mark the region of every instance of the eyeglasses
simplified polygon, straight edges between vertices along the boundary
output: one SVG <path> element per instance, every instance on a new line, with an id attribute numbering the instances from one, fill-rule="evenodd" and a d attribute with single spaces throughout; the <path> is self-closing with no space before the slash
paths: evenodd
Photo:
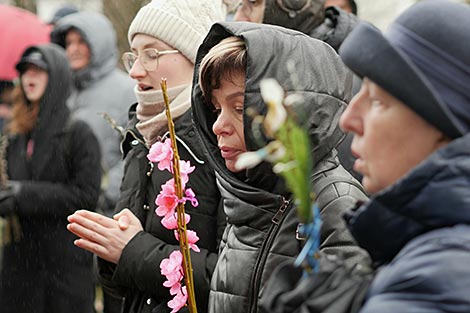
<path id="1" fill-rule="evenodd" d="M 145 70 L 149 71 L 153 71 L 157 69 L 159 65 L 159 59 L 161 55 L 170 54 L 181 53 L 177 50 L 170 50 L 160 51 L 154 48 L 150 48 L 142 51 L 138 56 L 131 52 L 126 52 L 122 55 L 122 59 L 124 66 L 129 73 L 137 60 L 140 59 L 141 64 Z"/>

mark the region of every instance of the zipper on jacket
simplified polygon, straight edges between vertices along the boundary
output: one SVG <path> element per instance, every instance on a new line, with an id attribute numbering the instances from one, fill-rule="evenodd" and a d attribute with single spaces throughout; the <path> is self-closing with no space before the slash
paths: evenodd
<path id="1" fill-rule="evenodd" d="M 265 251 L 269 251 L 278 231 L 280 227 L 280 223 L 283 219 L 287 210 L 289 207 L 289 202 L 283 197 L 283 203 L 275 214 L 272 219 L 272 223 L 265 239 L 258 255 L 257 261 L 256 261 L 252 279 L 250 283 L 251 296 L 248 308 L 251 313 L 257 312 L 257 308 L 258 296 L 260 285 L 260 279 L 264 269 L 264 266 L 268 257 L 268 253 L 265 253 Z"/>
<path id="2" fill-rule="evenodd" d="M 275 214 L 272 219 L 272 222 L 277 225 L 280 221 L 284 215 L 287 208 L 288 208 L 289 202 L 283 198 L 284 203 L 281 206 Z"/>

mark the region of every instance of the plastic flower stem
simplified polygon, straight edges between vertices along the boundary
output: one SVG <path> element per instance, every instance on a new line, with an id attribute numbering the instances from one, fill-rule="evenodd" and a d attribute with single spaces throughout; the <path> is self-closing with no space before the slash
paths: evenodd
<path id="1" fill-rule="evenodd" d="M 187 232 L 185 220 L 185 216 L 184 203 L 179 203 L 176 208 L 177 214 L 178 232 L 179 236 L 180 248 L 183 258 L 183 267 L 185 280 L 188 296 L 188 304 L 189 312 L 193 313 L 197 313 L 193 279 L 193 272 L 190 254 L 190 248 L 188 242 Z M 180 169 L 179 165 L 180 159 L 178 152 L 174 124 L 171 115 L 167 90 L 167 84 L 166 79 L 162 79 L 161 86 L 166 112 L 170 137 L 174 154 L 173 163 L 173 167 L 175 187 L 176 194 L 179 200 L 183 198 L 183 191 L 180 174 Z"/>

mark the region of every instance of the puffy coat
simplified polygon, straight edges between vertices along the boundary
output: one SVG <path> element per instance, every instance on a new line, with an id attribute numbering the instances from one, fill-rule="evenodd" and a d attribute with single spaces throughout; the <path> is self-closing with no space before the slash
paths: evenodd
<path id="1" fill-rule="evenodd" d="M 23 235 L 22 239 L 4 248 L 3 265 L 0 280 L 0 306 L 2 312 L 73 312 L 80 313 L 93 312 L 93 302 L 94 288 L 92 254 L 73 245 L 76 236 L 67 230 L 67 216 L 79 209 L 93 210 L 97 203 L 100 186 L 100 151 L 98 141 L 88 125 L 81 121 L 72 121 L 65 102 L 72 88 L 71 72 L 64 52 L 61 47 L 51 44 L 37 48 L 44 57 L 48 66 L 48 84 L 39 108 L 38 122 L 30 135 L 14 135 L 10 137 L 7 152 L 7 163 L 9 179 L 20 182 L 21 188 L 16 197 L 16 211 L 20 222 Z M 29 160 L 26 151 L 27 143 L 30 138 L 34 143 L 34 150 Z"/>
<path id="2" fill-rule="evenodd" d="M 306 7 L 299 12 L 295 12 L 295 5 L 303 5 L 301 0 L 292 4 L 290 12 L 280 5 L 285 1 L 266 0 L 263 19 L 263 23 L 277 25 L 303 32 L 311 37 L 325 42 L 330 45 L 337 51 L 345 39 L 358 23 L 358 18 L 353 14 L 345 11 L 337 7 L 329 7 L 324 9 L 322 1 L 310 1 Z M 336 148 L 338 152 L 338 156 L 342 166 L 356 178 L 360 181 L 361 175 L 354 171 L 353 167 L 355 159 L 351 152 L 350 146 L 353 138 L 352 134 L 348 134 L 344 140 L 340 142 Z M 361 81 L 358 77 L 354 77 L 352 88 L 354 95 L 360 88 Z M 289 4 L 289 1 L 284 2 Z"/>
<path id="3" fill-rule="evenodd" d="M 470 181 L 470 133 L 437 151 L 395 184 L 373 196 L 369 202 L 359 208 L 349 219 L 350 229 L 359 244 L 369 251 L 375 263 L 381 265 L 368 293 L 368 298 L 361 312 L 365 313 L 380 312 L 470 312 L 470 272 L 468 266 L 470 262 L 470 199 L 469 195 Z"/>
<path id="4" fill-rule="evenodd" d="M 155 199 L 164 183 L 171 178 L 167 171 L 161 171 L 147 160 L 148 150 L 141 136 L 135 128 L 135 104 L 130 111 L 131 122 L 122 144 L 122 149 L 126 158 L 125 173 L 121 188 L 121 195 L 117 205 L 116 212 L 128 207 L 140 220 L 145 230 L 136 235 L 125 247 L 117 266 L 100 260 L 100 274 L 103 285 L 112 295 L 125 297 L 124 312 L 171 312 L 166 303 L 171 299 L 168 288 L 162 285 L 166 278 L 160 274 L 159 263 L 173 251 L 179 249 L 178 243 L 174 237 L 173 231 L 168 230 L 161 225 L 161 218 L 155 214 Z M 188 202 L 184 208 L 192 216 L 188 228 L 196 231 L 200 239 L 197 244 L 201 251 L 191 254 L 198 312 L 206 312 L 210 281 L 217 258 L 217 249 L 225 224 L 225 219 L 220 200 L 220 194 L 216 186 L 214 173 L 201 150 L 201 145 L 191 123 L 191 115 L 189 111 L 175 121 L 175 128 L 179 143 L 178 148 L 181 160 L 189 161 L 197 168 L 190 175 L 188 186 L 193 189 L 200 204 L 195 208 Z"/>
<path id="5" fill-rule="evenodd" d="M 124 162 L 122 162 L 119 148 L 121 139 L 120 134 L 103 118 L 102 113 L 106 113 L 114 119 L 118 125 L 124 127 L 127 122 L 127 113 L 129 104 L 135 102 L 136 98 L 133 89 L 135 84 L 129 76 L 117 67 L 119 56 L 115 31 L 112 25 L 106 17 L 98 13 L 85 11 L 66 16 L 59 21 L 51 34 L 51 40 L 65 48 L 65 37 L 68 31 L 73 28 L 79 31 L 89 47 L 91 54 L 90 62 L 87 67 L 74 73 L 74 82 L 78 89 L 67 102 L 74 118 L 85 120 L 91 126 L 99 141 L 102 152 L 102 166 L 106 176 L 103 180 L 104 198 L 100 199 L 100 208 L 105 210 L 113 209 L 119 195 L 119 188 L 123 173 Z"/>
<path id="6" fill-rule="evenodd" d="M 344 135 L 338 127 L 338 120 L 350 96 L 351 73 L 346 69 L 332 48 L 326 44 L 298 32 L 274 26 L 238 22 L 215 24 L 212 28 L 198 52 L 196 64 L 200 63 L 205 54 L 222 39 L 231 36 L 238 36 L 244 39 L 247 49 L 247 63 L 244 106 L 265 115 L 266 107 L 259 94 L 259 83 L 262 78 L 269 77 L 276 78 L 288 92 L 298 91 L 305 99 L 304 108 L 308 121 L 308 131 L 312 142 L 314 161 L 313 185 L 324 222 L 321 237 L 321 249 L 327 253 L 344 253 L 350 262 L 368 262 L 367 254 L 357 246 L 347 230 L 341 215 L 359 199 L 366 199 L 357 181 L 339 164 L 334 148 Z M 299 252 L 302 244 L 295 238 L 298 221 L 290 194 L 279 177 L 273 173 L 269 164 L 265 163 L 243 173 L 232 173 L 228 171 L 217 147 L 217 140 L 211 129 L 217 116 L 204 101 L 198 82 L 198 68 L 196 68 L 193 83 L 193 117 L 196 128 L 202 139 L 203 146 L 217 174 L 217 180 L 224 202 L 224 208 L 228 223 L 223 236 L 219 258 L 212 278 L 208 312 L 258 312 L 258 299 L 263 295 L 265 283 L 275 267 L 283 261 L 294 258 Z M 249 126 L 248 117 L 244 116 L 244 128 L 245 140 L 248 150 L 256 150 L 255 139 Z M 297 62 L 297 73 L 301 80 L 294 82 L 285 65 L 289 59 Z M 328 180 L 326 186 L 321 185 Z"/>

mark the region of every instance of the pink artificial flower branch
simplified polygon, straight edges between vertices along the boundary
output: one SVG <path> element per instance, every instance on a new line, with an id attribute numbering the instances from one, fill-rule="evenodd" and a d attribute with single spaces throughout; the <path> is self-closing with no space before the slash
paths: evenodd
<path id="1" fill-rule="evenodd" d="M 163 226 L 175 232 L 175 236 L 180 244 L 180 250 L 172 252 L 168 259 L 163 259 L 160 265 L 161 273 L 168 279 L 162 284 L 166 287 L 170 288 L 170 294 L 175 296 L 168 303 L 168 307 L 172 309 L 172 313 L 178 312 L 183 307 L 187 305 L 190 313 L 197 313 L 193 279 L 193 272 L 190 254 L 190 248 L 199 253 L 199 249 L 196 243 L 199 239 L 195 231 L 187 230 L 186 226 L 190 219 L 189 215 L 185 213 L 184 205 L 188 200 L 195 208 L 198 204 L 195 193 L 191 188 L 185 188 L 189 180 L 189 174 L 193 172 L 195 167 L 191 165 L 189 161 L 180 161 L 176 140 L 176 136 L 173 122 L 170 112 L 166 80 L 162 79 L 161 86 L 164 99 L 167 120 L 170 137 L 163 142 L 156 142 L 150 149 L 147 158 L 152 162 L 156 162 L 160 170 L 167 170 L 173 174 L 173 178 L 169 180 L 161 186 L 162 190 L 155 199 L 156 207 L 155 213 L 162 218 L 161 222 Z M 185 286 L 180 285 L 183 277 L 185 281 Z"/>

